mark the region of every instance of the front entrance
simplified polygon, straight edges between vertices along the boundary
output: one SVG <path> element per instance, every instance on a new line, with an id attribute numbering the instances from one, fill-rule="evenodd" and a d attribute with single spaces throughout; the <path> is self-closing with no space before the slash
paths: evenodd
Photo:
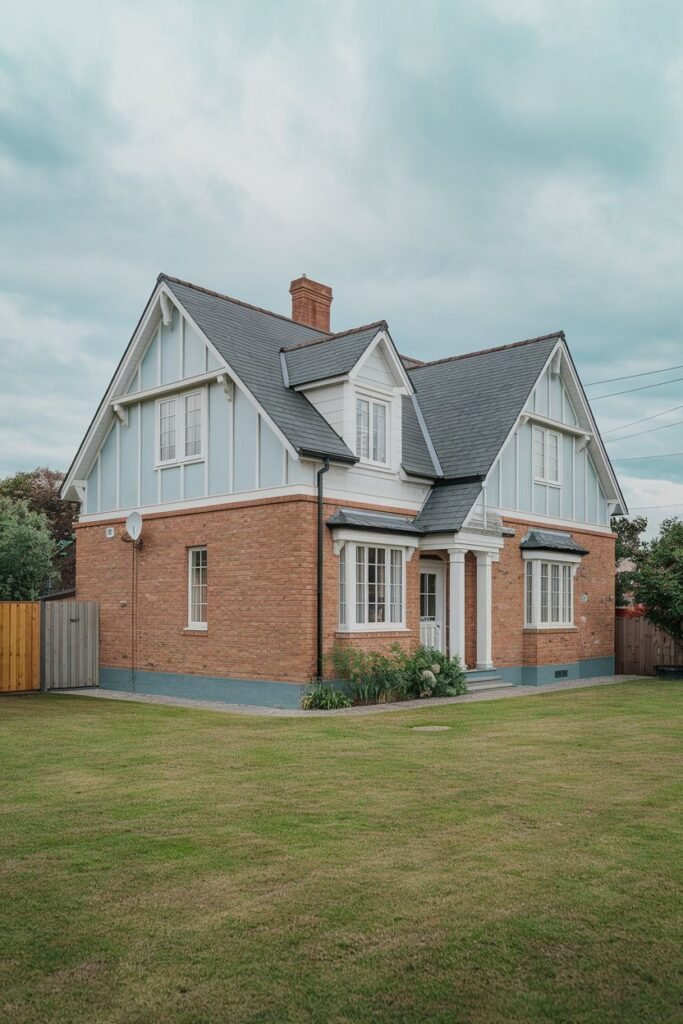
<path id="1" fill-rule="evenodd" d="M 444 565 L 441 561 L 426 559 L 421 559 L 420 564 L 420 642 L 422 646 L 440 651 L 445 653 L 444 604 L 444 586 L 445 578 Z"/>

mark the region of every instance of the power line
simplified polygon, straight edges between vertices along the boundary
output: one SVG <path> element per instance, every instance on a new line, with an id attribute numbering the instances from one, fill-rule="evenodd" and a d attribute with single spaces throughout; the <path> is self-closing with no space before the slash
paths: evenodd
<path id="1" fill-rule="evenodd" d="M 591 403 L 604 398 L 613 397 L 636 392 L 642 390 L 654 388 L 677 382 L 683 380 L 683 377 L 681 377 L 649 385 L 640 386 L 636 388 L 594 397 L 589 398 Z"/>
<path id="2" fill-rule="evenodd" d="M 683 408 L 683 404 L 664 411 L 626 424 L 601 432 L 603 437 L 607 434 L 615 432 L 653 419 L 658 418 L 669 413 Z"/>
<path id="3" fill-rule="evenodd" d="M 650 428 L 644 431 L 637 432 L 617 438 L 611 439 L 607 442 L 608 444 L 617 443 L 624 440 L 671 427 L 683 423 L 683 420 L 679 420 L 672 423 L 661 425 L 654 428 Z"/>
<path id="4" fill-rule="evenodd" d="M 631 506 L 630 511 L 650 510 L 654 510 L 668 508 L 683 508 L 683 502 L 679 503 L 675 503 L 653 506 Z"/>
<path id="5" fill-rule="evenodd" d="M 683 451 L 679 452 L 667 453 L 656 455 L 642 456 L 638 457 L 616 458 L 611 458 L 611 462 L 638 461 L 683 456 Z"/>
<path id="6" fill-rule="evenodd" d="M 585 387 L 594 386 L 601 384 L 614 382 L 649 375 L 666 372 L 677 369 L 683 368 L 683 364 L 678 364 L 678 365 L 662 368 L 657 370 L 645 371 L 638 373 L 603 380 L 584 385 Z"/>

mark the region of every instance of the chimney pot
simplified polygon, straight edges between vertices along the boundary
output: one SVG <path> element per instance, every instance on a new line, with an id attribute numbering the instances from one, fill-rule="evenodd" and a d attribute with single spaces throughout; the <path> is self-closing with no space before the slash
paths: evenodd
<path id="1" fill-rule="evenodd" d="M 333 299 L 332 289 L 328 286 L 308 278 L 303 274 L 300 278 L 293 280 L 290 285 L 290 292 L 292 299 L 292 320 L 304 324 L 325 333 L 330 333 L 330 312 Z"/>

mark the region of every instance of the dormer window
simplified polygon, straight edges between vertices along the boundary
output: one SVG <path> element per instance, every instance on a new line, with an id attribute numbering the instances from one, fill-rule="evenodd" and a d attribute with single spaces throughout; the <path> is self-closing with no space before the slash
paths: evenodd
<path id="1" fill-rule="evenodd" d="M 387 464 L 387 440 L 388 406 L 386 402 L 365 398 L 357 397 L 356 402 L 356 450 L 361 461 L 383 465 Z"/>

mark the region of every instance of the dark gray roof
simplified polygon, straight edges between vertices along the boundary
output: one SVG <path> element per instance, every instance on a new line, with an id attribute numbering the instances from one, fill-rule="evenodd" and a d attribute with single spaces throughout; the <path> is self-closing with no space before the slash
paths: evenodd
<path id="1" fill-rule="evenodd" d="M 412 518 L 396 515 L 391 513 L 369 512 L 357 509 L 341 508 L 326 522 L 329 527 L 338 527 L 342 526 L 377 531 L 390 531 L 396 533 L 420 535 L 422 531 Z"/>
<path id="2" fill-rule="evenodd" d="M 320 453 L 345 461 L 356 461 L 355 456 L 345 443 L 307 399 L 284 385 L 280 360 L 280 348 L 320 337 L 320 333 L 288 319 L 165 275 L 160 275 L 196 323 L 244 383 L 296 450 L 302 453 Z"/>
<path id="3" fill-rule="evenodd" d="M 466 481 L 446 483 L 436 482 L 416 520 L 417 524 L 424 533 L 436 533 L 456 531 L 460 529 L 466 517 L 482 490 L 482 480 L 466 480 Z"/>
<path id="4" fill-rule="evenodd" d="M 567 532 L 531 529 L 520 543 L 520 548 L 526 550 L 540 549 L 540 550 L 563 551 L 583 555 L 588 554 L 587 550 L 579 545 Z"/>
<path id="5" fill-rule="evenodd" d="M 425 435 L 414 406 L 412 396 L 403 396 L 402 405 L 402 466 L 406 473 L 430 478 L 434 478 L 440 475 L 440 468 L 434 464 Z"/>
<path id="6" fill-rule="evenodd" d="M 348 373 L 355 365 L 380 330 L 386 329 L 387 325 L 383 320 L 375 323 L 291 347 L 283 347 L 290 386 L 294 387 L 304 383 L 308 383 Z"/>
<path id="7" fill-rule="evenodd" d="M 487 473 L 513 425 L 555 344 L 563 336 L 561 332 L 499 348 L 410 367 L 408 372 L 416 391 L 421 410 L 446 478 L 468 477 Z"/>

